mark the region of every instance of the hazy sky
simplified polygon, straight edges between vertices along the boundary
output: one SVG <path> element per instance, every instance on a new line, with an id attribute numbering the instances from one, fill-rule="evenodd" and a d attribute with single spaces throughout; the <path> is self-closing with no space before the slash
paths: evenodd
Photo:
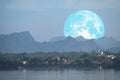
<path id="1" fill-rule="evenodd" d="M 102 19 L 104 23 L 105 27 L 105 36 L 110 36 L 118 40 L 120 40 L 120 0 L 0 0 L 0 34 L 7 34 L 15 32 L 28 31 L 30 32 L 37 41 L 47 41 L 52 38 L 56 36 L 62 36 L 64 35 L 63 31 L 64 27 L 64 23 L 67 17 L 74 11 L 84 9 L 91 10 L 97 13 Z"/>

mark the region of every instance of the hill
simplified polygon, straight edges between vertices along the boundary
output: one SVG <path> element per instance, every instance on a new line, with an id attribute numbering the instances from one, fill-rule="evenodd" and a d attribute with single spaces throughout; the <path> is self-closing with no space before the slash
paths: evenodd
<path id="1" fill-rule="evenodd" d="M 80 36 L 80 37 L 73 39 L 75 38 L 67 37 L 56 37 L 47 42 L 37 42 L 28 31 L 24 31 L 26 32 L 14 33 L 6 35 L 0 35 L 0 51 L 3 52 L 13 53 L 30 52 L 69 52 L 74 51 L 78 52 L 82 51 L 89 52 L 100 50 L 107 50 L 115 52 L 120 52 L 120 41 L 114 40 L 116 39 L 104 37 L 96 40 L 95 39 L 87 40 L 89 39 L 84 39 L 84 38 Z"/>

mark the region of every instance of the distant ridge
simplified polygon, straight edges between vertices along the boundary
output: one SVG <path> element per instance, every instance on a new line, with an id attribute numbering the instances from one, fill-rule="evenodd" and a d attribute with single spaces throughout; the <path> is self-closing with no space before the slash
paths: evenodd
<path id="1" fill-rule="evenodd" d="M 102 49 L 103 50 L 108 50 L 114 52 L 120 52 L 120 41 L 118 41 L 112 38 L 104 37 L 97 40 L 93 39 L 86 39 L 80 36 L 81 37 L 75 38 L 61 36 L 59 37 L 60 36 L 51 39 L 50 41 L 46 42 L 39 42 L 35 41 L 31 34 L 27 31 L 23 31 L 25 32 L 14 33 L 5 35 L 0 35 L 0 52 L 16 53 L 29 52 L 54 52 L 52 51 L 59 52 L 69 52 L 74 51 L 78 52 L 82 51 L 89 52 L 100 50 Z"/>
<path id="2" fill-rule="evenodd" d="M 53 38 L 49 41 L 51 42 L 60 41 L 61 40 L 65 40 L 67 38 L 63 36 L 58 36 Z"/>

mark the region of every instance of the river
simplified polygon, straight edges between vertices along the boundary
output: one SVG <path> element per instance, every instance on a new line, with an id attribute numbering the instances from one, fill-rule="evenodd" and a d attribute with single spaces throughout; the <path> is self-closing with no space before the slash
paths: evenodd
<path id="1" fill-rule="evenodd" d="M 120 70 L 108 69 L 40 69 L 38 70 L 1 70 L 0 73 L 0 80 L 120 80 Z"/>

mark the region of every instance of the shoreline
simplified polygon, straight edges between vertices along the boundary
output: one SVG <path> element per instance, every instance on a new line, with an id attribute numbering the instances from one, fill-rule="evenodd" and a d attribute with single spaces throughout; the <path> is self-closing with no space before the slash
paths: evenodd
<path id="1" fill-rule="evenodd" d="M 84 70 L 92 70 L 99 69 L 97 70 L 109 69 L 120 70 L 120 68 L 109 67 L 95 66 L 72 66 L 66 67 L 54 66 L 40 67 L 24 67 L 18 66 L 20 67 L 12 68 L 0 68 L 0 70 L 57 70 L 61 69 L 62 70 L 67 69 L 71 69 Z"/>

